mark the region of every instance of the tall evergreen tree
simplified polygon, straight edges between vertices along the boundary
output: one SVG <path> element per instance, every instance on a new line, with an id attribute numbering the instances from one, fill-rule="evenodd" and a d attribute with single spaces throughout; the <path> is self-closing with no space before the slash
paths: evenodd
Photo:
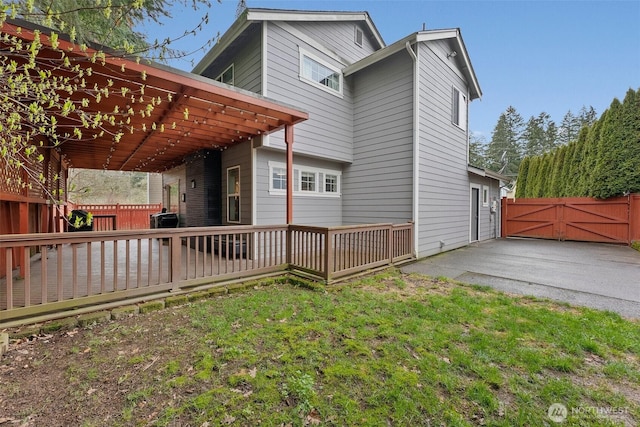
<path id="1" fill-rule="evenodd" d="M 572 142 L 564 146 L 565 147 L 564 160 L 560 174 L 560 182 L 556 184 L 558 187 L 559 197 L 566 197 L 572 195 L 573 190 L 571 177 L 573 172 L 572 169 L 572 159 L 575 157 L 576 143 Z"/>
<path id="2" fill-rule="evenodd" d="M 501 114 L 493 131 L 491 140 L 487 146 L 486 157 L 488 167 L 493 170 L 500 171 L 506 175 L 511 176 L 516 176 L 522 156 L 522 135 L 524 122 L 521 116 L 514 107 L 510 106 L 506 111 Z"/>
<path id="3" fill-rule="evenodd" d="M 578 119 L 581 128 L 586 126 L 590 126 L 594 124 L 597 119 L 597 114 L 595 109 L 591 106 L 587 107 L 583 106 L 580 110 L 578 114 Z"/>
<path id="4" fill-rule="evenodd" d="M 577 138 L 581 125 L 579 118 L 576 116 L 569 110 L 564 116 L 562 121 L 558 130 L 558 141 L 560 145 L 565 145 Z"/>
<path id="5" fill-rule="evenodd" d="M 486 141 L 484 136 L 479 136 L 471 132 L 469 136 L 469 163 L 474 166 L 484 168 L 486 167 L 485 153 L 486 147 Z"/>
<path id="6" fill-rule="evenodd" d="M 621 104 L 616 98 L 612 103 L 602 125 L 596 167 L 594 171 L 591 195 L 597 198 L 605 198 L 622 195 L 627 193 L 640 191 L 640 89 L 636 92 L 630 88 Z"/>
<path id="7" fill-rule="evenodd" d="M 554 149 L 561 145 L 558 140 L 558 129 L 555 122 L 550 117 L 546 125 L 545 132 L 544 146 L 546 151 Z"/>
<path id="8" fill-rule="evenodd" d="M 553 152 L 554 157 L 553 168 L 550 178 L 550 184 L 548 188 L 548 197 L 560 197 L 562 184 L 562 173 L 565 162 L 565 155 L 567 151 L 567 146 L 561 146 Z"/>
<path id="9" fill-rule="evenodd" d="M 622 123 L 622 105 L 617 98 L 613 100 L 603 121 L 598 144 L 598 152 L 589 195 L 593 197 L 604 199 L 617 194 L 621 194 L 624 190 L 620 190 L 620 176 L 618 172 L 623 160 L 623 146 L 621 125 Z"/>
<path id="10" fill-rule="evenodd" d="M 582 128 L 575 143 L 575 149 L 572 158 L 566 160 L 570 163 L 570 171 L 571 175 L 566 179 L 571 179 L 571 189 L 570 196 L 579 197 L 586 196 L 588 193 L 587 188 L 591 173 L 591 168 L 587 167 L 589 149 L 588 144 L 589 133 L 595 124 L 587 126 Z"/>
<path id="11" fill-rule="evenodd" d="M 626 177 L 626 191 L 633 193 L 640 193 L 640 87 L 637 91 L 629 90 L 626 95 L 623 103 L 624 111 L 624 115 L 623 119 L 625 124 L 624 134 L 625 142 L 625 146 L 622 165 L 622 171 Z"/>
<path id="12" fill-rule="evenodd" d="M 518 175 L 516 183 L 516 198 L 521 198 L 525 197 L 527 185 L 528 185 L 528 181 L 529 167 L 531 159 L 530 157 L 525 157 L 520 164 Z"/>
<path id="13" fill-rule="evenodd" d="M 533 156 L 542 155 L 545 151 L 544 143 L 545 139 L 545 133 L 539 116 L 537 117 L 531 116 L 527 122 L 522 135 L 523 143 L 525 149 L 524 156 Z"/>
<path id="14" fill-rule="evenodd" d="M 526 188 L 523 188 L 524 198 L 532 198 L 537 197 L 535 190 L 539 177 L 539 170 L 541 163 L 541 156 L 537 156 L 531 158 L 529 165 L 528 173 L 526 183 Z"/>

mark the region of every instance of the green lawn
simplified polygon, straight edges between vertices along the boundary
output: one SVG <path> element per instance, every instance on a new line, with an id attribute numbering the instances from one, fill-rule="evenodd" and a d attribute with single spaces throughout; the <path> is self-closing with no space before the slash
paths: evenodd
<path id="1" fill-rule="evenodd" d="M 315 289 L 273 282 L 242 292 L 136 317 L 135 321 L 97 326 L 70 352 L 66 380 L 78 390 L 98 390 L 109 370 L 117 369 L 119 382 L 126 390 L 118 413 L 111 418 L 113 424 L 175 426 L 259 425 L 274 426 L 316 425 L 359 426 L 531 426 L 558 425 L 548 417 L 548 408 L 556 402 L 568 409 L 562 426 L 637 425 L 640 421 L 640 324 L 613 313 L 573 307 L 530 298 L 512 297 L 484 288 L 391 271 L 339 286 Z M 162 324 L 161 345 L 144 345 L 152 329 L 143 322 Z M 100 425 L 99 420 L 86 416 L 85 425 Z M 90 356 L 82 355 L 85 346 L 91 349 Z M 136 352 L 129 350 L 137 342 Z"/>

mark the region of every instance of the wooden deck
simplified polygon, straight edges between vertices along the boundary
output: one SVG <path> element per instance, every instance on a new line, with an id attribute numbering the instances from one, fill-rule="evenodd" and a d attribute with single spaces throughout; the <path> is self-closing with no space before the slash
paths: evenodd
<path id="1" fill-rule="evenodd" d="M 60 233 L 0 236 L 0 260 L 13 274 L 0 278 L 0 323 L 45 313 L 120 301 L 124 304 L 128 299 L 287 270 L 303 271 L 327 282 L 369 269 L 413 258 L 412 224 L 395 225 L 379 224 L 353 227 L 247 226 L 97 232 Z"/>

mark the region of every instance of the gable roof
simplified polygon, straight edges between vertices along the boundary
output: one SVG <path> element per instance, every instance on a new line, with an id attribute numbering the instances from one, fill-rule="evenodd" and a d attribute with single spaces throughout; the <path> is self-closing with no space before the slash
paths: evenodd
<path id="1" fill-rule="evenodd" d="M 406 49 L 407 43 L 411 44 L 441 40 L 450 40 L 454 46 L 453 50 L 457 53 L 455 60 L 459 63 L 459 67 L 469 84 L 471 100 L 479 98 L 483 95 L 480 87 L 459 29 L 455 28 L 451 29 L 427 30 L 414 33 L 384 48 L 377 51 L 365 58 L 344 68 L 343 72 L 346 77 L 382 60 L 402 50 Z"/>
<path id="2" fill-rule="evenodd" d="M 367 11 L 357 12 L 333 11 L 313 11 L 291 10 L 268 9 L 262 8 L 247 8 L 243 13 L 225 33 L 220 39 L 218 43 L 211 49 L 193 69 L 193 73 L 201 74 L 208 66 L 238 38 L 241 36 L 248 27 L 256 23 L 266 21 L 311 22 L 363 22 L 369 30 L 373 38 L 377 44 L 377 50 L 386 46 L 381 35 L 375 26 Z"/>
<path id="3" fill-rule="evenodd" d="M 89 48 L 84 51 L 60 35 L 58 50 L 54 49 L 49 35 L 52 30 L 19 20 L 3 22 L 0 32 L 30 42 L 40 33 L 39 39 L 43 46 L 36 61 L 41 70 L 51 70 L 54 75 L 65 75 L 65 71 L 54 58 L 59 58 L 62 50 L 72 63 L 92 68 L 91 76 L 85 75 L 87 87 L 110 88 L 109 96 L 103 96 L 101 102 L 93 93 L 93 100 L 82 110 L 90 112 L 107 112 L 117 118 L 112 124 L 103 123 L 104 132 L 96 131 L 82 140 L 75 138 L 71 129 L 79 125 L 76 120 L 58 111 L 47 111 L 48 115 L 55 116 L 60 134 L 69 133 L 69 137 L 56 147 L 70 167 L 151 172 L 161 172 L 183 163 L 185 156 L 203 149 L 223 149 L 229 146 L 307 119 L 307 113 L 248 91 L 219 83 L 207 78 L 161 65 L 118 56 L 105 55 L 104 60 L 91 63 L 91 57 L 99 48 Z M 92 99 L 92 89 L 85 89 L 83 96 Z M 113 138 L 120 130 L 126 130 L 120 140 Z M 142 114 L 140 110 L 149 105 L 155 106 Z M 6 44 L 0 40 L 0 49 Z M 16 61 L 24 61 L 16 55 Z"/>

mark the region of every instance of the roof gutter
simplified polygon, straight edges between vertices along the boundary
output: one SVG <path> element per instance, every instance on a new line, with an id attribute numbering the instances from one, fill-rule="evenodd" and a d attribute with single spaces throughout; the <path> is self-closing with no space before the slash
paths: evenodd
<path id="1" fill-rule="evenodd" d="M 414 233 L 413 239 L 414 243 L 414 255 L 418 258 L 419 224 L 419 198 L 420 194 L 419 189 L 419 164 L 420 146 L 419 105 L 420 78 L 418 56 L 414 51 L 409 40 L 406 40 L 405 47 L 413 62 L 413 82 L 414 86 L 413 91 L 413 172 L 413 185 L 412 192 L 413 194 L 412 217 L 414 225 L 413 229 Z"/>

